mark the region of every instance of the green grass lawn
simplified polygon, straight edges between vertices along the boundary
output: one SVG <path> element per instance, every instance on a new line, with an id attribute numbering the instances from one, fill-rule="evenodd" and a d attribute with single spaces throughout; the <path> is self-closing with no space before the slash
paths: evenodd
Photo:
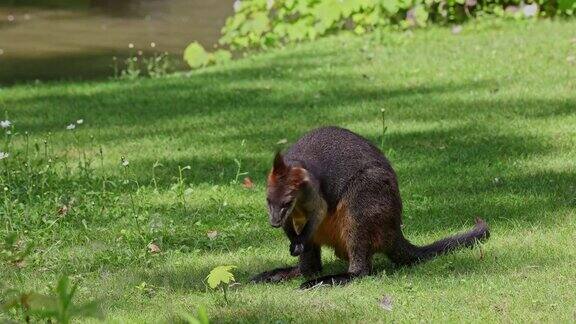
<path id="1" fill-rule="evenodd" d="M 3 149 L 11 155 L 2 161 L 1 236 L 17 231 L 22 246 L 31 241 L 35 247 L 22 268 L 0 259 L 0 287 L 47 293 L 63 273 L 79 284 L 78 301 L 100 299 L 106 322 L 167 322 L 183 311 L 193 313 L 202 304 L 213 322 L 397 322 L 414 321 L 437 322 L 572 322 L 576 321 L 576 64 L 570 61 L 576 54 L 576 22 L 567 22 L 466 25 L 460 34 L 437 28 L 386 38 L 384 42 L 341 36 L 258 55 L 223 66 L 161 79 L 88 83 L 58 83 L 16 86 L 0 90 L 0 106 L 14 126 Z M 396 268 L 382 256 L 375 259 L 375 274 L 344 287 L 298 291 L 299 279 L 276 285 L 249 285 L 248 278 L 259 272 L 294 262 L 282 233 L 268 226 L 265 204 L 265 177 L 276 147 L 289 145 L 305 132 L 320 125 L 338 125 L 353 130 L 380 146 L 382 130 L 381 108 L 387 109 L 384 149 L 397 172 L 404 203 L 405 236 L 420 245 L 471 226 L 477 215 L 487 220 L 493 235 L 482 247 L 445 256 L 411 268 Z M 238 285 L 230 288 L 227 305 L 220 292 L 206 288 L 206 275 L 217 265 L 234 265 Z M 324 249 L 325 273 L 344 271 L 345 264 Z M 377 301 L 388 295 L 394 304 L 391 312 L 380 308 Z M 243 187 L 244 171 L 255 181 L 252 190 Z M 162 251 L 152 255 L 147 247 L 153 241 Z M 83 118 L 75 130 L 66 130 L 66 125 Z M 121 166 L 122 155 L 130 164 Z M 276 144 L 285 138 L 289 144 Z"/>

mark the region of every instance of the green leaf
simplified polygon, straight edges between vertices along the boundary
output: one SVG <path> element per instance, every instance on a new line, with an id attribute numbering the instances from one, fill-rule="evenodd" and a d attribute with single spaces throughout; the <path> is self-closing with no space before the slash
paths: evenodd
<path id="1" fill-rule="evenodd" d="M 342 12 L 342 6 L 339 1 L 333 0 L 324 0 L 314 7 L 313 14 L 318 20 L 318 24 L 324 28 L 324 29 L 328 29 L 341 18 Z"/>
<path id="2" fill-rule="evenodd" d="M 569 10 L 575 8 L 576 8 L 576 0 L 558 0 L 558 8 L 561 10 Z"/>
<path id="3" fill-rule="evenodd" d="M 185 323 L 190 324 L 202 324 L 199 320 L 192 315 L 185 312 L 180 312 L 178 315 Z"/>
<path id="4" fill-rule="evenodd" d="M 232 58 L 232 54 L 228 51 L 226 50 L 220 49 L 211 54 L 211 60 L 216 64 L 221 64 L 229 62 Z"/>
<path id="5" fill-rule="evenodd" d="M 188 64 L 192 68 L 198 68 L 206 65 L 209 63 L 210 57 L 209 53 L 205 51 L 205 49 L 197 42 L 193 42 L 187 46 L 184 52 L 183 58 Z"/>
<path id="6" fill-rule="evenodd" d="M 100 307 L 100 303 L 99 299 L 94 301 L 88 302 L 83 304 L 79 306 L 75 306 L 72 311 L 72 314 L 76 317 L 91 317 L 100 319 L 104 319 L 104 315 Z"/>
<path id="7" fill-rule="evenodd" d="M 62 276 L 59 280 L 56 289 L 59 299 L 62 303 L 63 305 L 67 305 L 67 304 L 71 298 L 71 295 L 68 295 L 69 286 L 70 286 L 69 278 L 66 276 Z"/>
<path id="8" fill-rule="evenodd" d="M 199 320 L 201 324 L 209 324 L 209 319 L 206 310 L 203 306 L 199 306 L 198 309 L 198 320 Z"/>
<path id="9" fill-rule="evenodd" d="M 344 1 L 340 2 L 342 16 L 347 17 L 351 15 L 361 9 L 361 7 L 365 4 L 366 0 L 346 0 L 348 1 Z"/>
<path id="10" fill-rule="evenodd" d="M 229 271 L 237 267 L 235 266 L 218 266 L 211 270 L 211 271 L 207 277 L 208 285 L 213 289 L 222 283 L 227 284 L 235 280 L 233 274 Z"/>
<path id="11" fill-rule="evenodd" d="M 414 16 L 416 23 L 420 26 L 426 26 L 426 25 L 428 18 L 428 13 L 424 7 L 422 6 L 417 6 L 414 10 Z"/>
<path id="12" fill-rule="evenodd" d="M 393 15 L 397 13 L 399 9 L 399 5 L 397 0 L 382 0 L 382 2 L 381 3 L 383 8 L 391 15 Z"/>
<path id="13" fill-rule="evenodd" d="M 242 34 L 246 34 L 251 33 L 258 35 L 260 35 L 269 30 L 269 20 L 266 13 L 260 12 L 256 12 L 250 17 L 246 21 L 239 29 Z"/>
<path id="14" fill-rule="evenodd" d="M 50 296 L 34 293 L 30 293 L 26 295 L 25 302 L 29 312 L 32 314 L 44 319 L 54 318 L 58 317 L 59 313 L 59 302 L 58 298 L 54 296 Z"/>
<path id="15" fill-rule="evenodd" d="M 399 8 L 404 9 L 409 9 L 412 5 L 412 1 L 410 0 L 397 0 L 397 4 Z"/>
<path id="16" fill-rule="evenodd" d="M 10 249 L 15 244 L 17 237 L 17 233 L 13 232 L 11 232 L 4 238 L 5 242 L 4 244 L 6 249 Z"/>
<path id="17" fill-rule="evenodd" d="M 198 309 L 197 313 L 197 317 L 193 316 L 193 315 L 186 312 L 180 312 L 179 315 L 186 323 L 191 324 L 209 324 L 209 319 L 206 312 L 205 308 L 203 306 L 199 306 Z"/>
<path id="18" fill-rule="evenodd" d="M 354 28 L 354 32 L 359 35 L 364 34 L 366 31 L 366 29 L 362 26 L 359 25 Z"/>

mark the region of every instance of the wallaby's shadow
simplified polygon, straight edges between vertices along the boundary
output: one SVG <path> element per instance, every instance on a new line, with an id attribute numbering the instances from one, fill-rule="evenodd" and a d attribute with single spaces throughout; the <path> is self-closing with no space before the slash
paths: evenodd
<path id="1" fill-rule="evenodd" d="M 560 264 L 562 260 L 570 256 L 561 251 L 551 251 L 547 255 L 535 252 L 527 254 L 525 246 L 506 246 L 505 250 L 490 248 L 490 241 L 486 241 L 485 246 L 439 256 L 429 261 L 407 267 L 395 265 L 383 254 L 375 254 L 372 274 L 362 279 L 370 281 L 382 279 L 382 284 L 386 284 L 386 280 L 405 280 L 406 276 L 415 278 L 434 277 L 481 275 L 489 273 L 493 275 L 500 275 L 542 267 L 548 267 Z M 139 282 L 143 281 L 155 286 L 168 288 L 175 291 L 192 292 L 202 292 L 207 291 L 206 277 L 214 267 L 222 265 L 217 259 L 209 262 L 195 262 L 179 263 L 175 265 L 168 263 L 151 271 L 142 271 L 138 273 Z M 278 285 L 273 283 L 249 283 L 252 277 L 262 272 L 282 267 L 293 266 L 297 264 L 297 258 L 292 259 L 254 256 L 249 258 L 243 257 L 233 262 L 237 267 L 234 272 L 238 285 L 234 289 L 244 289 L 257 285 Z M 318 276 L 347 272 L 347 263 L 330 255 L 331 250 L 324 248 L 323 269 Z M 286 281 L 280 284 L 292 286 L 296 289 L 306 280 L 303 276 Z M 506 259 L 508 262 L 501 262 L 500 259 Z"/>

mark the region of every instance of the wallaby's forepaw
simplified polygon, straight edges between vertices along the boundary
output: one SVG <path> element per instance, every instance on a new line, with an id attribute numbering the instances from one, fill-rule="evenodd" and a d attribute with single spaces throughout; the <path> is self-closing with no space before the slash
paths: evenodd
<path id="1" fill-rule="evenodd" d="M 290 246 L 290 254 L 293 256 L 298 256 L 304 252 L 304 244 L 302 243 L 291 243 Z"/>
<path id="2" fill-rule="evenodd" d="M 353 276 L 348 273 L 343 273 L 345 274 L 330 275 L 317 278 L 307 281 L 300 285 L 300 289 L 309 289 L 317 286 L 328 285 L 332 286 L 333 285 L 342 285 L 346 284 L 352 280 Z"/>
<path id="3" fill-rule="evenodd" d="M 252 283 L 262 283 L 266 282 L 271 283 L 276 283 L 291 279 L 301 275 L 299 267 L 295 267 L 279 268 L 274 270 L 266 271 L 255 276 L 249 281 Z"/>

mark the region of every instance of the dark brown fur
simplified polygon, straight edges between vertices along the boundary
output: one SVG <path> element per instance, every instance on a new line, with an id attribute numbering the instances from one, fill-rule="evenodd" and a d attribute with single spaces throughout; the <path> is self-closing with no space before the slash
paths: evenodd
<path id="1" fill-rule="evenodd" d="M 463 247 L 468 247 L 489 236 L 488 227 L 484 221 L 477 219 L 476 225 L 471 231 L 443 239 L 423 247 L 414 246 L 402 235 L 401 220 L 402 205 L 395 173 L 388 161 L 377 148 L 363 138 L 347 130 L 335 127 L 327 127 L 315 130 L 306 135 L 293 145 L 284 156 L 277 154 L 268 179 L 267 194 L 270 222 L 274 227 L 282 227 L 290 241 L 290 254 L 299 257 L 299 266 L 266 271 L 252 279 L 256 282 L 276 282 L 302 275 L 309 277 L 321 272 L 320 246 L 331 246 L 338 257 L 349 262 L 349 267 L 346 273 L 321 277 L 306 282 L 300 287 L 307 288 L 320 284 L 343 284 L 356 277 L 370 274 L 372 270 L 372 255 L 380 251 L 385 254 L 394 262 L 401 265 L 411 265 Z"/>

